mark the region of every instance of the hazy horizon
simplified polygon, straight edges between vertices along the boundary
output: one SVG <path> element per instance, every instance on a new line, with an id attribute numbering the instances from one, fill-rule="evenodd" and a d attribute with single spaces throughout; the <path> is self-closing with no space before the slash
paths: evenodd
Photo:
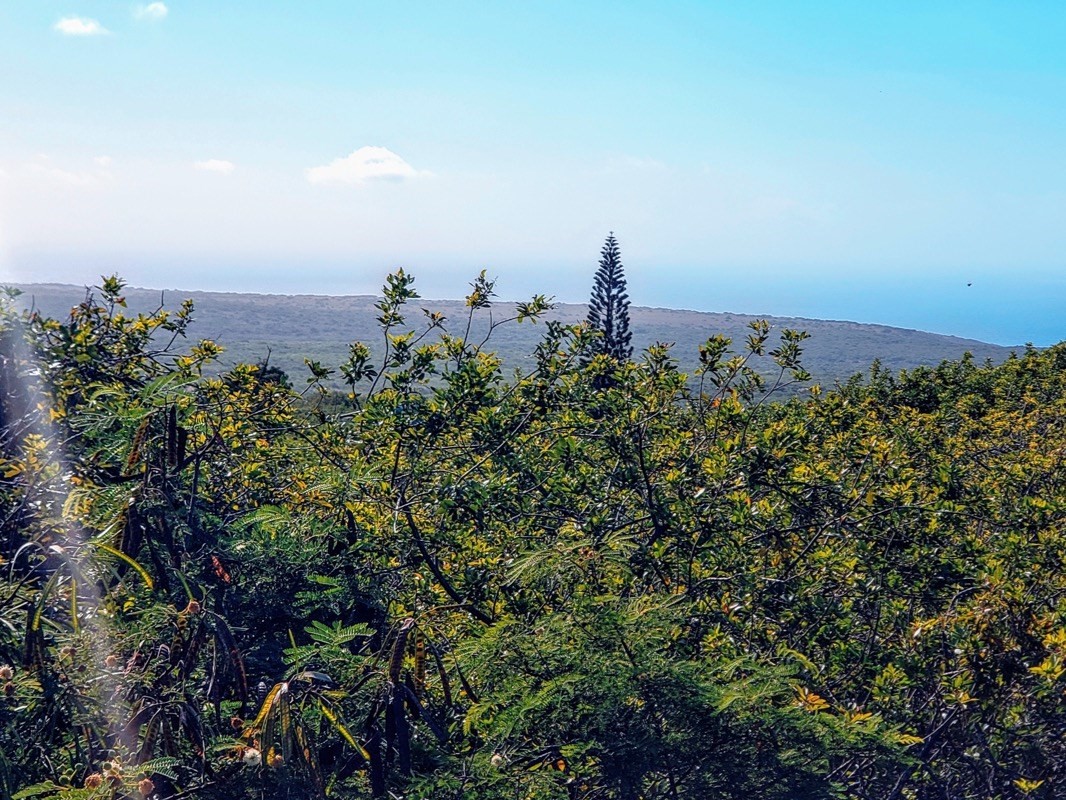
<path id="1" fill-rule="evenodd" d="M 916 287 L 917 276 L 888 276 L 879 280 L 843 283 L 833 280 L 747 285 L 738 279 L 733 285 L 690 285 L 689 302 L 671 303 L 672 286 L 650 292 L 645 284 L 649 277 L 638 272 L 629 276 L 631 303 L 643 307 L 867 323 L 944 334 L 1006 346 L 1048 346 L 1066 338 L 1060 333 L 1059 299 L 1065 279 L 1048 276 L 1024 286 L 1026 299 L 1030 315 L 1019 320 L 1002 308 L 1002 298 L 1013 278 L 970 281 L 962 273 L 922 279 L 920 291 Z M 294 292 L 270 283 L 255 286 L 245 283 L 209 288 L 184 281 L 151 284 L 131 279 L 128 273 L 119 273 L 129 286 L 172 293 L 167 302 L 178 302 L 182 292 L 230 292 L 246 294 L 311 295 L 379 295 L 386 270 L 347 286 L 345 282 L 350 276 L 315 282 Z M 520 274 L 518 282 L 497 275 L 498 301 L 517 301 L 536 293 L 545 293 L 562 303 L 587 303 L 588 286 L 580 285 L 580 276 L 574 276 L 572 292 L 537 292 L 535 277 Z M 417 271 L 407 268 L 416 278 L 415 289 L 427 300 L 461 299 L 467 286 L 462 282 L 423 281 Z M 18 279 L 15 283 L 55 283 L 85 286 L 99 284 L 99 275 L 82 280 Z M 592 266 L 585 270 L 591 280 Z"/>
<path id="2" fill-rule="evenodd" d="M 572 303 L 585 300 L 602 241 L 610 229 L 619 237 L 634 304 L 872 322 L 1008 344 L 1050 344 L 1065 338 L 1066 262 L 1066 5 L 973 3 L 956 9 L 909 2 L 881 8 L 836 2 L 735 5 L 711 2 L 542 4 L 512 8 L 477 2 L 413 2 L 401 8 L 326 1 L 307 8 L 278 3 L 96 0 L 0 4 L 0 73 L 16 78 L 0 83 L 0 280 L 91 283 L 114 271 L 136 285 L 212 290 L 344 294 L 373 292 L 396 265 L 415 273 L 424 296 L 457 297 L 480 268 L 498 277 L 501 297 L 546 293 Z"/>

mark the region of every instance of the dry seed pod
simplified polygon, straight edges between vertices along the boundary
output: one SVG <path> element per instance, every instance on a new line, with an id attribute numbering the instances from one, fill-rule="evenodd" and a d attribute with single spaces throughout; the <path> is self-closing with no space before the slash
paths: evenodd
<path id="1" fill-rule="evenodd" d="M 144 441 L 149 425 L 151 416 L 146 416 L 141 422 L 135 432 L 131 444 L 130 451 L 123 472 L 128 475 L 140 460 Z"/>
<path id="2" fill-rule="evenodd" d="M 400 675 L 407 643 L 410 632 L 414 626 L 414 619 L 408 617 L 402 624 L 398 632 L 392 655 L 390 661 L 389 674 L 390 682 L 394 685 L 398 685 L 400 681 Z"/>
<path id="3" fill-rule="evenodd" d="M 414 672 L 413 680 L 417 697 L 421 698 L 425 694 L 426 674 L 426 645 L 424 636 L 421 631 L 416 630 L 415 637 Z"/>
<path id="4" fill-rule="evenodd" d="M 176 466 L 180 467 L 184 463 L 188 440 L 188 430 L 183 427 L 179 427 L 177 431 L 177 447 Z"/>
<path id="5" fill-rule="evenodd" d="M 176 406 L 172 405 L 169 410 L 167 422 L 166 439 L 166 455 L 168 466 L 175 466 L 177 463 L 177 410 Z"/>

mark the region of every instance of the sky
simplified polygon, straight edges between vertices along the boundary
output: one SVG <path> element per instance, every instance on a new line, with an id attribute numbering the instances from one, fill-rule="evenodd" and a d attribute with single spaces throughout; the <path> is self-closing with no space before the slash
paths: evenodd
<path id="1" fill-rule="evenodd" d="M 875 322 L 1010 344 L 1050 344 L 1066 338 L 1066 3 L 1059 2 L 639 2 L 586 0 L 561 2 L 326 2 L 0 0 L 0 280 L 92 283 L 116 271 L 133 285 L 194 290 L 350 294 L 374 292 L 396 266 L 413 272 L 423 297 L 456 297 L 485 268 L 505 299 L 545 293 L 565 302 L 586 300 L 603 239 L 613 230 L 620 243 L 633 304 Z"/>

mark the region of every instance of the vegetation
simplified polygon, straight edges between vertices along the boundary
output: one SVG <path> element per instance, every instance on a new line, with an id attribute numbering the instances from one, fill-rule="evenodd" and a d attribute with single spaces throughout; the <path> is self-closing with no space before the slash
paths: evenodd
<path id="1" fill-rule="evenodd" d="M 594 354 L 601 354 L 617 361 L 628 361 L 633 354 L 629 324 L 629 300 L 617 241 L 612 232 L 604 244 L 590 299 L 587 321 L 590 329 L 601 334 L 593 343 L 590 348 Z"/>
<path id="2" fill-rule="evenodd" d="M 193 308 L 132 314 L 114 277 L 63 320 L 5 309 L 0 327 L 0 796 L 64 800 L 366 797 L 606 800 L 708 798 L 1051 798 L 1066 787 L 1066 470 L 1066 346 L 1028 351 L 996 367 L 967 359 L 895 375 L 878 368 L 834 390 L 768 403 L 765 390 L 807 379 L 800 361 L 805 335 L 787 329 L 772 343 L 768 324 L 755 322 L 738 353 L 722 335 L 705 341 L 693 376 L 681 373 L 669 347 L 657 344 L 634 361 L 587 358 L 598 337 L 585 326 L 549 321 L 525 371 L 505 376 L 490 341 L 509 326 L 535 324 L 549 309 L 540 296 L 479 327 L 493 296 L 493 283 L 480 275 L 457 322 L 430 312 L 408 325 L 413 280 L 399 271 L 376 306 L 381 345 L 353 344 L 338 371 L 313 361 L 301 395 L 264 363 L 210 373 L 221 348 L 208 340 L 179 351 Z M 328 380 L 347 384 L 343 409 L 321 403 Z"/>
<path id="3" fill-rule="evenodd" d="M 224 345 L 226 351 L 204 371 L 216 375 L 240 363 L 256 364 L 269 356 L 269 364 L 297 377 L 305 373 L 304 358 L 335 365 L 346 360 L 348 342 L 363 341 L 375 353 L 381 341 L 374 296 L 265 295 L 193 291 L 175 294 L 126 286 L 123 291 L 128 313 L 154 314 L 167 298 L 192 299 L 196 307 L 195 331 Z M 998 363 L 1010 356 L 1011 348 L 925 332 L 850 322 L 768 317 L 775 332 L 787 328 L 806 330 L 811 336 L 804 348 L 804 365 L 817 381 L 829 387 L 867 369 L 876 358 L 890 372 L 957 359 L 970 351 L 980 363 L 989 358 Z M 682 371 L 693 375 L 699 368 L 699 345 L 716 332 L 742 342 L 759 316 L 629 306 L 631 342 L 638 353 L 659 342 L 674 342 L 672 353 Z M 543 326 L 513 325 L 500 327 L 493 332 L 492 349 L 502 361 L 505 375 L 516 369 L 529 370 Z M 67 317 L 71 308 L 85 300 L 85 286 L 37 284 L 21 284 L 24 294 L 15 301 L 18 305 L 58 319 Z M 540 321 L 574 325 L 587 320 L 587 305 L 558 303 L 542 315 Z M 465 301 L 419 299 L 417 304 L 454 320 L 465 317 Z M 488 314 L 474 319 L 471 336 L 483 337 L 488 327 Z M 344 388 L 339 372 L 326 380 L 332 388 Z"/>

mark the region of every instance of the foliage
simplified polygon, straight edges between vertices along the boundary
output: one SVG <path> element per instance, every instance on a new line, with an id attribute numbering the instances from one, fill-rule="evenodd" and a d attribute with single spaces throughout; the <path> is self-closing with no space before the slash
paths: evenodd
<path id="1" fill-rule="evenodd" d="M 508 326 L 536 324 L 551 304 L 540 296 L 494 317 L 493 281 L 478 275 L 457 324 L 429 311 L 412 327 L 413 279 L 398 271 L 377 304 L 381 345 L 353 344 L 339 368 L 311 361 L 302 393 L 264 361 L 213 375 L 207 367 L 222 349 L 208 340 L 180 349 L 194 310 L 127 315 L 120 280 L 109 278 L 62 321 L 5 309 L 0 322 L 0 796 L 58 798 L 422 797 L 623 800 L 642 798 L 1024 798 L 1061 796 L 1066 785 L 1066 529 L 1066 346 L 1026 351 L 998 366 L 965 360 L 894 375 L 875 367 L 838 388 L 770 403 L 767 390 L 802 385 L 804 334 L 755 322 L 742 346 L 714 336 L 700 348 L 698 372 L 685 376 L 667 345 L 652 346 L 635 360 L 594 358 L 604 339 L 587 326 L 549 322 L 524 371 L 505 376 L 490 339 Z M 349 389 L 339 406 L 324 389 L 333 374 Z"/>
<path id="2" fill-rule="evenodd" d="M 587 321 L 589 327 L 601 336 L 591 344 L 591 352 L 616 361 L 628 361 L 633 355 L 629 325 L 629 302 L 618 243 L 612 232 L 603 246 L 590 300 Z"/>
<path id="3" fill-rule="evenodd" d="M 191 292 L 196 304 L 196 330 L 210 334 L 226 344 L 225 354 L 206 370 L 218 374 L 238 363 L 259 364 L 268 357 L 268 366 L 285 371 L 296 386 L 303 386 L 306 358 L 334 368 L 346 361 L 349 341 L 364 341 L 377 359 L 380 338 L 374 296 L 272 295 L 212 292 Z M 845 381 L 856 372 L 866 372 L 876 357 L 890 373 L 961 357 L 969 349 L 980 364 L 989 357 L 999 364 L 1009 356 L 1012 348 L 919 331 L 850 322 L 768 317 L 773 329 L 800 328 L 812 334 L 804 348 L 804 366 L 823 386 Z M 683 371 L 692 375 L 698 366 L 698 348 L 711 333 L 721 333 L 741 343 L 755 317 L 746 314 L 687 311 L 631 305 L 629 311 L 633 350 L 638 354 L 657 341 L 674 342 L 673 353 Z M 548 319 L 574 325 L 587 319 L 587 304 L 558 303 L 541 317 L 540 325 L 507 325 L 494 330 L 491 347 L 503 362 L 505 375 L 527 364 Z M 55 284 L 21 284 L 25 292 L 18 302 L 61 319 L 84 295 L 83 287 Z M 414 314 L 419 317 L 423 306 L 457 321 L 468 313 L 463 299 L 419 299 Z M 160 304 L 160 291 L 125 286 L 123 293 L 129 310 L 152 311 Z M 476 314 L 472 334 L 481 337 L 489 323 L 489 313 Z M 343 391 L 344 383 L 338 370 L 327 383 L 330 389 Z"/>

